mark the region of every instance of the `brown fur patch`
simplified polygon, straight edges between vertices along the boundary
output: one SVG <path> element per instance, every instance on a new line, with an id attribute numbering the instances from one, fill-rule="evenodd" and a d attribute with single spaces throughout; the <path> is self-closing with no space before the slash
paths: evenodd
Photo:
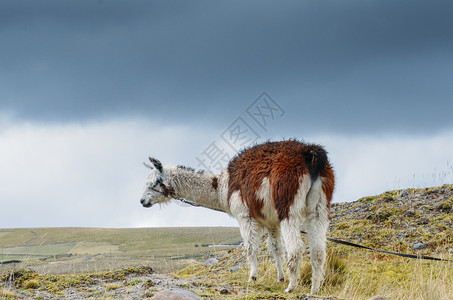
<path id="1" fill-rule="evenodd" d="M 263 218 L 262 210 L 264 205 L 262 201 L 255 196 L 260 187 L 264 178 L 268 177 L 271 188 L 272 200 L 280 221 L 289 217 L 289 209 L 293 203 L 296 194 L 299 187 L 299 178 L 309 173 L 313 180 L 324 172 L 328 178 L 329 174 L 326 170 L 329 165 L 326 152 L 321 146 L 304 144 L 293 140 L 278 142 L 268 142 L 242 151 L 231 161 L 228 167 L 229 179 L 228 202 L 233 192 L 239 191 L 242 201 L 247 205 L 251 217 L 255 219 Z"/>
<path id="2" fill-rule="evenodd" d="M 320 174 L 323 178 L 322 189 L 326 197 L 327 201 L 327 207 L 329 213 L 330 209 L 332 197 L 335 185 L 335 179 L 333 169 L 330 164 L 327 164 L 327 165 L 324 171 Z"/>
<path id="3" fill-rule="evenodd" d="M 212 180 L 212 186 L 216 191 L 218 187 L 218 179 L 217 177 L 213 177 Z"/>
<path id="4" fill-rule="evenodd" d="M 166 197 L 170 196 L 174 198 L 176 194 L 174 188 L 171 186 L 167 186 L 162 182 L 160 182 L 160 186 L 162 189 L 162 194 Z"/>

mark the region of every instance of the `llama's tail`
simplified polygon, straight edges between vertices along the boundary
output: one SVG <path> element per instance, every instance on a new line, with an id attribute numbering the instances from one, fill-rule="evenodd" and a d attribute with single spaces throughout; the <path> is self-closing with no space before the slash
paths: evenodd
<path id="1" fill-rule="evenodd" d="M 311 145 L 307 145 L 303 151 L 304 156 L 307 167 L 312 180 L 315 180 L 319 175 L 321 173 L 326 169 L 328 162 L 327 152 L 325 150 L 322 146 L 314 144 L 309 144 Z"/>

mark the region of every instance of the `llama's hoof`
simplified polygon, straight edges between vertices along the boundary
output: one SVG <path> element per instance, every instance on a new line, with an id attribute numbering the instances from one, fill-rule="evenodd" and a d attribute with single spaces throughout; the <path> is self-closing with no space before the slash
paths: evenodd
<path id="1" fill-rule="evenodd" d="M 293 291 L 293 287 L 289 287 L 284 290 L 285 293 L 289 293 Z"/>
<path id="2" fill-rule="evenodd" d="M 257 280 L 257 277 L 256 276 L 252 276 L 249 278 L 249 282 L 253 282 Z"/>
<path id="3" fill-rule="evenodd" d="M 281 277 L 277 280 L 280 282 L 284 282 L 285 281 L 285 277 Z"/>
<path id="4" fill-rule="evenodd" d="M 311 288 L 310 295 L 311 297 L 311 295 L 315 295 L 319 292 L 319 288 Z"/>

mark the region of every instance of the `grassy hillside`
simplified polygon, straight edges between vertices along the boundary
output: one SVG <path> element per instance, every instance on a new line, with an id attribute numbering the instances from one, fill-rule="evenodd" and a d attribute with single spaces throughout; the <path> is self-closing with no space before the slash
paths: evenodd
<path id="1" fill-rule="evenodd" d="M 166 271 L 181 267 L 195 259 L 202 259 L 216 252 L 232 248 L 228 247 L 213 248 L 201 247 L 205 244 L 226 244 L 235 243 L 241 240 L 238 228 L 217 227 L 215 228 L 150 228 L 128 229 L 76 228 L 44 228 L 22 229 L 0 229 L 0 262 L 19 260 L 22 267 L 32 266 L 37 271 L 51 273 L 67 273 L 97 270 L 106 270 L 124 266 L 149 264 L 158 271 Z M 0 268 L 11 268 L 8 264 Z"/>
<path id="2" fill-rule="evenodd" d="M 331 216 L 330 236 L 355 242 L 368 246 L 380 248 L 387 250 L 409 252 L 420 254 L 432 254 L 453 251 L 453 185 L 446 185 L 439 187 L 388 191 L 379 195 L 365 197 L 353 202 L 332 205 Z M 424 249 L 415 251 L 411 248 L 417 243 L 423 243 Z"/>

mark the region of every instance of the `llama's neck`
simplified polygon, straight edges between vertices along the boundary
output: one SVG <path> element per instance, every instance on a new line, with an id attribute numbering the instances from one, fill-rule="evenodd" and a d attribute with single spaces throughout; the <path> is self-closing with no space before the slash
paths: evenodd
<path id="1" fill-rule="evenodd" d="M 226 212 L 230 211 L 219 197 L 220 181 L 219 176 L 209 173 L 199 173 L 189 169 L 181 168 L 167 168 L 167 174 L 169 175 L 170 183 L 175 192 L 175 197 L 189 200 L 205 207 Z"/>

